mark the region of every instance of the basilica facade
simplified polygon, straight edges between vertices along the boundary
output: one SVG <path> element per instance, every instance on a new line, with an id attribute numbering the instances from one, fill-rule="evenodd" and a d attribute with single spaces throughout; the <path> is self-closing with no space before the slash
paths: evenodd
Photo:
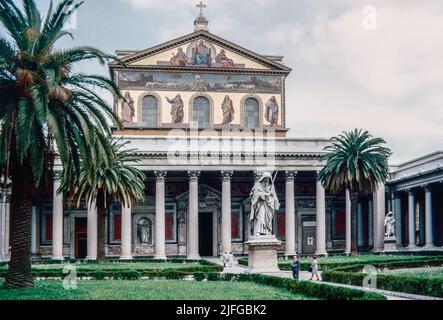
<path id="1" fill-rule="evenodd" d="M 114 106 L 124 125 L 124 129 L 114 129 L 114 136 L 130 142 L 129 148 L 135 149 L 142 160 L 134 165 L 147 174 L 145 200 L 131 208 L 124 208 L 115 202 L 109 209 L 107 219 L 107 254 L 110 258 L 129 259 L 140 257 L 168 258 L 177 257 L 192 259 L 217 256 L 225 252 L 241 255 L 248 253 L 246 243 L 250 235 L 251 190 L 257 178 L 267 171 L 272 172 L 278 197 L 281 204 L 273 222 L 275 236 L 283 242 L 279 253 L 286 255 L 321 255 L 350 252 L 350 199 L 346 194 L 334 195 L 327 193 L 316 178 L 323 165 L 324 148 L 331 142 L 327 139 L 287 138 L 286 109 L 295 107 L 285 101 L 285 82 L 292 69 L 283 63 L 283 57 L 258 54 L 219 37 L 209 32 L 207 19 L 201 13 L 194 22 L 195 32 L 142 51 L 120 50 L 116 52 L 119 60 L 109 64 L 110 75 L 125 97 Z M 361 251 L 385 252 L 385 217 L 389 211 L 395 216 L 395 245 L 388 247 L 390 251 L 433 249 L 440 250 L 443 243 L 443 153 L 435 154 L 392 168 L 392 180 L 372 193 L 360 196 L 358 208 L 358 244 Z M 55 180 L 53 190 L 48 192 L 48 197 L 35 204 L 32 216 L 32 254 L 36 258 L 68 259 L 95 259 L 97 252 L 97 214 L 93 207 L 70 208 L 63 197 L 55 192 L 59 185 Z M 0 219 L 0 259 L 8 260 L 9 213 L 7 192 L 1 196 Z"/>

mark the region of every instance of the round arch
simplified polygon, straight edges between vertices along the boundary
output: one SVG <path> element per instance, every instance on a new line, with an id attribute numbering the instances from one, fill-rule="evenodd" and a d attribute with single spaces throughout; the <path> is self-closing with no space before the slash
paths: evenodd
<path id="1" fill-rule="evenodd" d="M 189 122 L 190 126 L 193 120 L 193 112 L 194 102 L 196 99 L 201 97 L 206 98 L 209 102 L 209 123 L 208 127 L 211 128 L 214 126 L 214 101 L 212 97 L 209 94 L 205 93 L 197 93 L 192 96 L 191 97 L 189 101 Z M 207 129 L 205 128 L 198 128 L 201 129 Z"/>
<path id="2" fill-rule="evenodd" d="M 147 97 L 151 96 L 155 98 L 157 101 L 157 122 L 156 126 L 159 127 L 162 125 L 162 99 L 160 95 L 155 92 L 144 92 L 139 96 L 138 101 L 137 111 L 138 113 L 138 119 L 137 123 L 141 128 L 143 125 L 142 121 L 143 119 L 143 100 Z"/>
<path id="3" fill-rule="evenodd" d="M 248 94 L 250 95 L 245 95 L 241 100 L 241 127 L 244 128 L 246 127 L 245 120 L 245 102 L 249 99 L 254 99 L 258 102 L 259 110 L 259 129 L 263 128 L 264 107 L 263 101 L 258 95 L 252 94 Z"/>

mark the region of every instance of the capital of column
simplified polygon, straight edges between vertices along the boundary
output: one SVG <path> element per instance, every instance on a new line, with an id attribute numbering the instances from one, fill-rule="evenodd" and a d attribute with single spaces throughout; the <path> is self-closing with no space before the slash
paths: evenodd
<path id="1" fill-rule="evenodd" d="M 432 189 L 430 185 L 423 185 L 422 187 L 426 193 L 431 192 L 431 188 Z"/>
<path id="2" fill-rule="evenodd" d="M 233 171 L 229 170 L 225 170 L 221 171 L 221 178 L 223 182 L 230 182 L 234 173 Z"/>
<path id="3" fill-rule="evenodd" d="M 294 182 L 295 178 L 298 173 L 297 171 L 286 171 L 285 173 L 286 181 L 289 182 Z"/>
<path id="4" fill-rule="evenodd" d="M 410 197 L 415 195 L 412 189 L 406 189 L 405 191 L 408 195 Z"/>
<path id="5" fill-rule="evenodd" d="M 156 177 L 156 182 L 165 182 L 167 174 L 167 171 L 154 171 L 155 179 Z"/>
<path id="6" fill-rule="evenodd" d="M 53 174 L 53 179 L 54 183 L 55 181 L 59 181 L 61 179 L 62 175 L 62 171 L 58 170 L 56 171 L 54 171 Z"/>
<path id="7" fill-rule="evenodd" d="M 188 177 L 190 182 L 197 182 L 199 179 L 201 172 L 199 171 L 188 171 Z"/>

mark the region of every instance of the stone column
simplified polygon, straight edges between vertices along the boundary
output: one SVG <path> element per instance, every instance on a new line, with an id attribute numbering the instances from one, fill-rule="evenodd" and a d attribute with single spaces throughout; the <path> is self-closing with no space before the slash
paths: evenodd
<path id="1" fill-rule="evenodd" d="M 122 250 L 120 260 L 133 260 L 132 253 L 132 208 L 130 207 L 122 206 L 121 221 L 121 243 L 122 241 L 121 250 Z"/>
<path id="2" fill-rule="evenodd" d="M 409 225 L 408 223 L 409 235 L 409 243 L 408 248 L 411 249 L 415 249 L 416 247 L 416 222 L 415 199 L 413 191 L 409 190 L 408 193 L 408 219 Z"/>
<path id="3" fill-rule="evenodd" d="M 92 204 L 88 205 L 87 222 L 87 260 L 96 260 L 97 258 L 97 208 L 95 200 Z"/>
<path id="4" fill-rule="evenodd" d="M 434 248 L 433 225 L 433 218 L 432 197 L 432 191 L 430 187 L 431 186 L 426 186 L 425 189 L 425 223 L 426 237 L 426 241 L 425 248 L 431 249 Z"/>
<path id="5" fill-rule="evenodd" d="M 37 209 L 36 207 L 32 207 L 31 220 L 31 255 L 36 255 L 37 253 Z"/>
<path id="6" fill-rule="evenodd" d="M 165 171 L 155 171 L 156 183 L 156 197 L 155 201 L 156 205 L 155 222 L 155 259 L 160 260 L 166 260 L 165 235 L 165 183 L 167 172 Z"/>
<path id="7" fill-rule="evenodd" d="M 351 219 L 351 198 L 349 189 L 347 189 L 346 192 L 346 248 L 345 253 L 349 255 L 351 252 L 351 240 L 352 236 Z"/>
<path id="8" fill-rule="evenodd" d="M 296 220 L 295 213 L 295 177 L 298 173 L 295 171 L 286 171 L 286 212 L 285 221 L 286 239 L 286 243 L 285 256 L 293 256 L 297 253 L 295 248 L 296 238 L 295 225 L 296 227 L 295 218 Z"/>
<path id="9" fill-rule="evenodd" d="M 189 181 L 189 208 L 188 217 L 187 250 L 187 260 L 200 260 L 199 249 L 199 210 L 198 187 L 198 183 L 200 172 L 198 171 L 188 171 Z"/>
<path id="10" fill-rule="evenodd" d="M 325 194 L 325 190 L 322 185 L 320 181 L 317 181 L 316 194 L 316 221 L 317 225 L 316 234 L 317 241 L 316 246 L 316 255 L 323 256 L 327 255 L 326 246 L 326 215 Z"/>
<path id="11" fill-rule="evenodd" d="M 367 235 L 368 233 L 367 239 L 363 240 L 365 241 L 365 245 L 369 247 L 374 245 L 374 222 L 373 224 L 374 216 L 374 209 L 376 206 L 373 197 L 369 199 L 368 204 L 368 208 L 367 227 Z"/>
<path id="12" fill-rule="evenodd" d="M 397 248 L 402 247 L 403 247 L 403 241 L 402 222 L 403 218 L 402 217 L 402 206 L 401 199 L 400 195 L 396 194 L 393 194 L 394 198 L 395 198 L 394 203 L 395 203 L 394 208 L 395 218 L 396 222 L 395 224 L 396 234 L 396 238 Z"/>
<path id="13" fill-rule="evenodd" d="M 53 219 L 52 252 L 52 260 L 64 260 L 63 251 L 63 226 L 64 204 L 63 194 L 58 194 L 58 190 L 61 184 L 57 176 L 54 181 L 53 190 Z"/>
<path id="14" fill-rule="evenodd" d="M 374 194 L 374 199 L 375 203 L 374 208 L 375 209 L 374 214 L 373 220 L 374 226 L 374 247 L 373 251 L 380 252 L 384 250 L 384 241 L 385 237 L 384 236 L 385 232 L 384 222 L 386 214 L 386 206 L 385 185 L 380 183 L 378 190 Z"/>
<path id="15" fill-rule="evenodd" d="M 221 229 L 222 253 L 232 253 L 232 233 L 231 229 L 232 225 L 231 208 L 231 180 L 233 175 L 233 171 L 221 171 L 222 179 L 222 206 Z"/>
<path id="16" fill-rule="evenodd" d="M 6 209 L 6 200 L 7 198 L 5 193 L 0 193 L 0 262 L 9 260 L 8 259 L 8 255 L 7 236 L 7 230 L 8 224 L 5 222 L 7 221 L 6 214 L 7 214 Z"/>
<path id="17" fill-rule="evenodd" d="M 365 245 L 365 242 L 363 237 L 364 233 L 363 226 L 363 205 L 362 203 L 358 203 L 358 216 L 357 220 L 358 230 L 358 247 L 361 247 Z"/>

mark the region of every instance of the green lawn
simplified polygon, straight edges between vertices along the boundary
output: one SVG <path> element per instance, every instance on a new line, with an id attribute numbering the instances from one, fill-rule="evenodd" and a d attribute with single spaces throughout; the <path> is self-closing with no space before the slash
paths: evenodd
<path id="1" fill-rule="evenodd" d="M 434 279 L 443 280 L 443 268 L 415 268 L 417 269 L 412 269 L 388 270 L 381 273 L 383 274 L 399 276 L 412 276 L 420 278 Z"/>
<path id="2" fill-rule="evenodd" d="M 169 280 L 159 281 L 147 280 L 141 281 L 79 281 L 77 290 L 64 290 L 62 281 L 36 281 L 36 287 L 32 289 L 16 290 L 7 290 L 0 288 L 0 300 L 311 300 L 301 295 L 296 295 L 286 290 L 247 282 L 204 282 Z"/>

